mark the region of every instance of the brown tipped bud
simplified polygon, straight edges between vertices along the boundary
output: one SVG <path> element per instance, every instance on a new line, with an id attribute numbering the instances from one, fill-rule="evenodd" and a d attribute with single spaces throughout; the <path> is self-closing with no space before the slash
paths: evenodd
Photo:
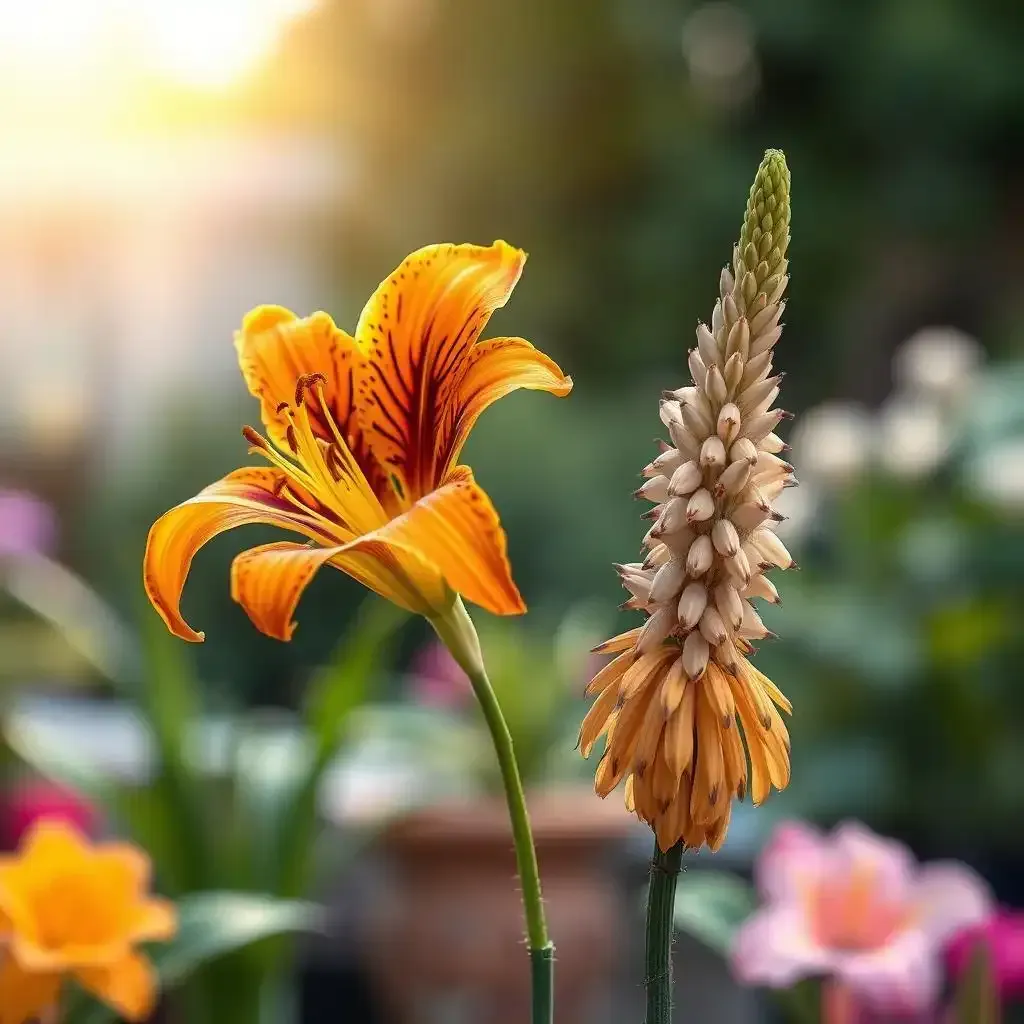
<path id="1" fill-rule="evenodd" d="M 744 461 L 733 462 L 724 470 L 715 487 L 716 494 L 723 496 L 727 495 L 734 496 L 741 491 L 749 479 L 751 471 L 751 463 Z"/>
<path id="2" fill-rule="evenodd" d="M 699 535 L 691 544 L 687 554 L 686 565 L 687 573 L 692 577 L 699 577 L 709 570 L 713 562 L 713 550 L 710 538 L 706 535 Z"/>
<path id="3" fill-rule="evenodd" d="M 702 583 L 694 581 L 688 584 L 681 593 L 677 609 L 678 619 L 683 628 L 690 629 L 696 627 L 708 602 L 708 593 L 706 588 Z"/>
<path id="4" fill-rule="evenodd" d="M 699 323 L 696 332 L 696 336 L 699 354 L 706 367 L 716 364 L 721 357 L 713 334 L 704 323 Z"/>
<path id="5" fill-rule="evenodd" d="M 731 462 L 745 461 L 751 465 L 752 469 L 756 464 L 758 456 L 758 450 L 756 445 L 748 438 L 740 438 L 733 444 L 729 454 Z"/>
<path id="6" fill-rule="evenodd" d="M 740 317 L 733 325 L 729 332 L 726 345 L 726 358 L 737 354 L 743 362 L 748 358 L 751 337 L 749 324 L 746 318 Z"/>
<path id="7" fill-rule="evenodd" d="M 716 426 L 718 435 L 728 447 L 740 433 L 741 425 L 741 414 L 739 408 L 733 403 L 726 403 L 719 412 Z"/>
<path id="8" fill-rule="evenodd" d="M 726 460 L 726 450 L 723 440 L 716 435 L 711 435 L 703 442 L 700 458 L 700 465 L 705 469 L 711 469 L 718 470 L 724 467 Z"/>
<path id="9" fill-rule="evenodd" d="M 716 550 L 725 557 L 730 557 L 736 554 L 740 547 L 740 541 L 736 528 L 729 519 L 719 519 L 714 525 L 711 535 L 713 544 Z"/>
<path id="10" fill-rule="evenodd" d="M 715 607 L 707 606 L 702 614 L 699 625 L 700 631 L 710 646 L 715 646 L 725 642 L 728 635 L 723 619 Z"/>
<path id="11" fill-rule="evenodd" d="M 701 484 L 702 478 L 701 470 L 696 462 L 691 460 L 680 465 L 671 478 L 668 489 L 671 496 L 685 496 L 691 494 Z"/>
<path id="12" fill-rule="evenodd" d="M 710 652 L 708 643 L 699 631 L 693 631 L 687 635 L 683 645 L 682 660 L 683 668 L 686 675 L 691 681 L 699 679 L 704 673 L 707 667 Z"/>
<path id="13" fill-rule="evenodd" d="M 699 387 L 704 388 L 706 379 L 707 367 L 700 354 L 699 349 L 695 348 L 689 351 L 688 360 L 688 365 L 694 384 Z"/>
<path id="14" fill-rule="evenodd" d="M 686 519 L 688 523 L 701 522 L 710 518 L 715 512 L 714 500 L 710 492 L 705 488 L 700 488 L 691 495 L 686 506 Z"/>
<path id="15" fill-rule="evenodd" d="M 731 584 L 722 582 L 714 590 L 714 598 L 715 604 L 724 621 L 729 624 L 732 628 L 737 629 L 741 625 L 743 614 L 743 604 L 738 592 Z"/>
<path id="16" fill-rule="evenodd" d="M 650 600 L 654 603 L 663 603 L 671 600 L 675 601 L 686 579 L 685 565 L 676 559 L 672 559 L 659 568 L 650 585 Z"/>
<path id="17" fill-rule="evenodd" d="M 644 484 L 633 493 L 634 498 L 660 503 L 667 501 L 669 497 L 669 479 L 660 475 L 646 480 Z"/>

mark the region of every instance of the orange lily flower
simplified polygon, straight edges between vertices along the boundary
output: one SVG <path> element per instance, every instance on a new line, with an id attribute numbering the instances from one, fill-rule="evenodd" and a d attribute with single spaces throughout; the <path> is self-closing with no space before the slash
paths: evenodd
<path id="1" fill-rule="evenodd" d="M 506 539 L 493 504 L 458 457 L 475 420 L 493 401 L 521 387 L 566 396 L 573 385 L 555 363 L 520 337 L 477 341 L 492 312 L 505 304 L 521 274 L 526 254 L 500 241 L 491 246 L 433 245 L 414 252 L 377 289 L 362 312 L 353 338 L 323 312 L 301 319 L 281 307 L 263 306 L 248 314 L 235 338 L 240 366 L 250 392 L 259 399 L 266 437 L 247 427 L 243 433 L 269 466 L 236 470 L 161 517 L 151 529 L 143 563 L 147 595 L 174 634 L 189 641 L 204 640 L 180 615 L 180 597 L 193 556 L 206 541 L 232 527 L 250 523 L 276 524 L 302 536 L 308 543 L 281 541 L 246 550 L 233 561 L 231 592 L 260 630 L 283 641 L 292 638 L 294 610 L 306 585 L 322 565 L 332 565 L 409 611 L 436 618 L 450 608 L 456 593 L 498 615 L 525 611 L 506 556 Z"/>
<path id="2" fill-rule="evenodd" d="M 17 854 L 0 858 L 0 937 L 7 949 L 0 957 L 0 1024 L 23 1024 L 44 1016 L 58 1004 L 63 977 L 70 976 L 129 1021 L 142 1021 L 151 1014 L 156 1001 L 157 979 L 151 963 L 134 948 L 138 943 L 171 939 L 177 930 L 176 911 L 170 902 L 148 897 L 150 861 L 139 849 L 128 844 L 111 843 L 92 846 L 67 823 L 52 820 L 39 823 L 27 836 Z"/>

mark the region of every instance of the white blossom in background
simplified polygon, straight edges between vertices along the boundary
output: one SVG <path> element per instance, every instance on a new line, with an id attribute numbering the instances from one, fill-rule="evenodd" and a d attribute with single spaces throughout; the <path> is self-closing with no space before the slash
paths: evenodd
<path id="1" fill-rule="evenodd" d="M 786 518 L 775 526 L 776 535 L 785 540 L 789 547 L 798 549 L 821 517 L 822 497 L 813 482 L 804 482 L 798 487 L 785 489 L 775 500 L 773 504 L 775 511 Z"/>
<path id="2" fill-rule="evenodd" d="M 853 402 L 833 401 L 824 403 L 803 414 L 794 429 L 792 438 L 793 458 L 800 466 L 801 478 L 805 481 L 813 481 L 825 486 L 841 487 L 850 484 L 862 473 L 874 456 L 875 440 L 875 422 L 869 410 Z"/>
<path id="3" fill-rule="evenodd" d="M 983 360 L 983 349 L 976 339 L 958 328 L 947 326 L 930 326 L 917 331 L 898 348 L 894 358 L 894 376 L 899 387 L 904 390 L 943 401 L 957 401 L 969 393 L 977 370 Z"/>
<path id="4" fill-rule="evenodd" d="M 754 28 L 746 11 L 725 0 L 714 0 L 696 8 L 687 18 L 682 32 L 682 46 L 692 85 L 701 96 L 718 106 L 727 108 L 740 106 L 755 93 L 760 82 L 760 71 L 754 45 Z"/>
<path id="5" fill-rule="evenodd" d="M 942 407 L 933 399 L 898 393 L 886 401 L 879 412 L 878 457 L 882 465 L 893 475 L 909 480 L 919 479 L 930 474 L 938 468 L 949 450 L 950 438 L 947 416 Z"/>
<path id="6" fill-rule="evenodd" d="M 1024 437 L 1013 437 L 1001 444 L 987 448 L 968 468 L 968 484 L 984 499 L 1010 513 L 1024 513 Z"/>

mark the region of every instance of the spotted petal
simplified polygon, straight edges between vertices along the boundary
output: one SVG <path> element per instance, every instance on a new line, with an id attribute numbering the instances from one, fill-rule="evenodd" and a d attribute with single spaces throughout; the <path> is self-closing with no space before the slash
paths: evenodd
<path id="1" fill-rule="evenodd" d="M 448 442 L 449 450 L 444 453 L 445 467 L 455 463 L 472 428 L 480 414 L 495 401 L 519 389 L 543 390 L 562 398 L 569 394 L 573 386 L 571 378 L 563 374 L 556 363 L 522 338 L 496 338 L 475 344 L 470 354 L 466 371 L 455 398 L 455 427 Z"/>
<path id="2" fill-rule="evenodd" d="M 409 505 L 439 485 L 450 460 L 456 429 L 457 397 L 471 359 L 471 350 L 493 311 L 504 305 L 519 278 L 526 257 L 523 252 L 500 241 L 489 247 L 449 244 L 428 246 L 410 255 L 378 288 L 361 313 L 355 336 L 360 349 L 367 357 L 364 380 L 356 386 L 360 420 L 373 455 L 395 476 Z"/>

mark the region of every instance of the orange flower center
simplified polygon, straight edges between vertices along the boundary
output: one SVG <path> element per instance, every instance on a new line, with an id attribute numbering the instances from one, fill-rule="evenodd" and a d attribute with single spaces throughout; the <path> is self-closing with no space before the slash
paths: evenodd
<path id="1" fill-rule="evenodd" d="M 907 923 L 909 915 L 907 904 L 887 897 L 877 884 L 877 873 L 868 865 L 855 865 L 852 871 L 844 877 L 823 880 L 813 885 L 808 893 L 812 931 L 817 942 L 825 948 L 847 951 L 864 951 L 880 948 Z"/>
<path id="2" fill-rule="evenodd" d="M 111 898 L 109 887 L 99 884 L 92 874 L 86 871 L 75 871 L 45 880 L 29 894 L 29 904 L 37 926 L 37 940 L 40 947 L 56 950 L 72 946 L 101 945 L 121 937 L 124 933 L 120 902 Z"/>

